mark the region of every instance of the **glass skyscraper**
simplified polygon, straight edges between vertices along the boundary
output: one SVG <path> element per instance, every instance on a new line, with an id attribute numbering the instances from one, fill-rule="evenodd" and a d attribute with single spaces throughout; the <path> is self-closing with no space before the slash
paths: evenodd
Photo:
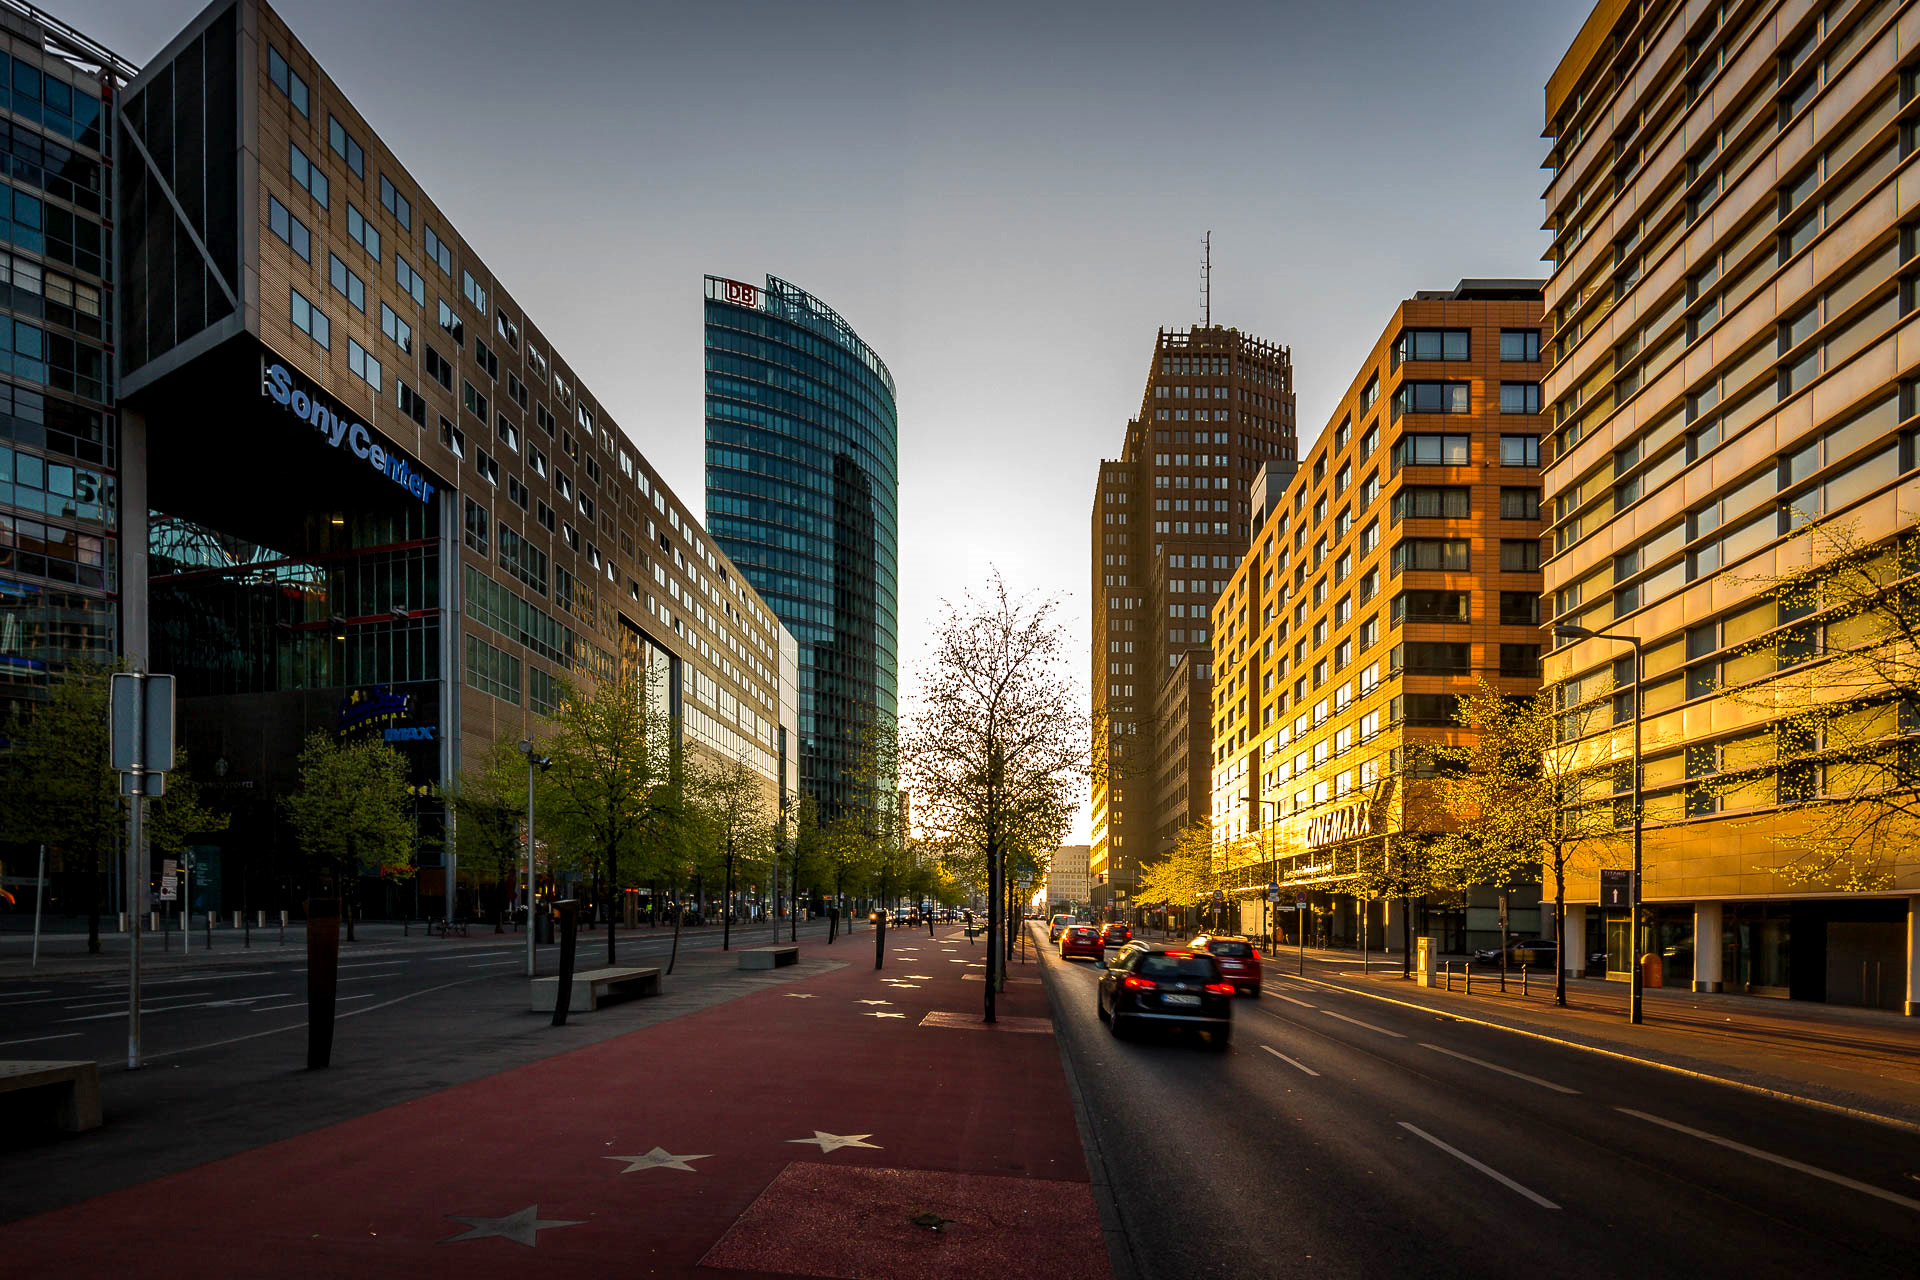
<path id="1" fill-rule="evenodd" d="M 799 721 L 801 783 L 823 822 L 834 819 L 862 797 L 887 795 L 890 779 L 861 779 L 861 744 L 874 726 L 890 734 L 897 717 L 897 417 L 894 382 L 884 363 L 836 312 L 809 294 L 770 274 L 763 287 L 710 276 L 705 280 L 707 524 L 712 536 L 796 637 L 800 652 Z"/>

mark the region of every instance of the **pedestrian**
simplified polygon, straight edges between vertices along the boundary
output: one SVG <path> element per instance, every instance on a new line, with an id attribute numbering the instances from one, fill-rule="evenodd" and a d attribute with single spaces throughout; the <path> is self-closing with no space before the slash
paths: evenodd
<path id="1" fill-rule="evenodd" d="M 928 929 L 930 938 L 935 937 L 934 913 L 931 909 L 927 909 L 924 913 L 926 922 Z"/>

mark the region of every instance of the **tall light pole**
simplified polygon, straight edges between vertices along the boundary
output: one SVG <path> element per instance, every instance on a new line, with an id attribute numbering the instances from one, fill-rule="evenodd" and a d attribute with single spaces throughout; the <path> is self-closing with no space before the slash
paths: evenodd
<path id="1" fill-rule="evenodd" d="M 526 835 L 526 887 L 527 977 L 536 977 L 535 924 L 536 871 L 535 862 L 534 801 L 536 770 L 543 771 L 551 767 L 552 757 L 536 754 L 533 741 L 524 739 L 519 742 L 519 751 L 527 758 L 528 768 Z"/>
<path id="2" fill-rule="evenodd" d="M 1279 812 L 1279 803 L 1275 801 L 1258 801 L 1258 805 L 1262 811 L 1262 825 L 1266 848 L 1266 860 L 1271 881 L 1278 883 L 1277 866 L 1274 862 L 1271 827 Z M 1277 922 L 1277 903 L 1272 901 L 1271 895 L 1264 895 L 1267 899 L 1266 917 L 1269 951 L 1274 947 L 1274 927 Z"/>
<path id="3" fill-rule="evenodd" d="M 1617 632 L 1600 631 L 1569 624 L 1555 624 L 1552 631 L 1558 639 L 1606 639 L 1630 644 L 1633 649 L 1634 677 L 1632 687 L 1633 711 L 1632 802 L 1633 818 L 1633 861 L 1629 891 L 1629 1023 L 1643 1024 L 1643 982 L 1639 957 L 1643 859 L 1642 755 L 1642 711 L 1641 685 L 1644 671 L 1643 646 L 1639 637 Z"/>

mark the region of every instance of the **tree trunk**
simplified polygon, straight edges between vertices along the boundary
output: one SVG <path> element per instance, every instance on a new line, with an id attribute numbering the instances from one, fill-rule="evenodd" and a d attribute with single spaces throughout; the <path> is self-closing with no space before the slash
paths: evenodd
<path id="1" fill-rule="evenodd" d="M 88 948 L 90 954 L 101 953 L 100 921 L 102 906 L 101 875 L 99 863 L 99 846 L 90 842 L 88 873 L 89 923 Z M 139 799 L 135 798 L 132 803 L 140 803 Z"/>
<path id="2" fill-rule="evenodd" d="M 613 916 L 610 913 L 607 921 L 607 965 L 612 968 L 616 963 L 616 942 Z M 610 843 L 607 850 L 607 863 L 606 868 L 608 893 L 615 892 L 615 847 Z"/>
<path id="3" fill-rule="evenodd" d="M 1556 972 L 1556 1005 L 1566 1007 L 1567 941 L 1565 937 L 1566 924 L 1564 894 L 1564 857 L 1556 850 L 1556 890 L 1554 903 L 1555 923 L 1555 936 L 1558 953 L 1555 966 Z"/>
<path id="4" fill-rule="evenodd" d="M 723 950 L 730 950 L 731 919 L 734 903 L 734 854 L 731 840 L 729 842 L 725 857 L 725 901 L 723 911 Z"/>
<path id="5" fill-rule="evenodd" d="M 673 937 L 666 974 L 671 976 L 677 956 L 677 951 L 681 928 L 681 922 L 684 912 L 683 903 L 676 902 L 673 912 Z"/>

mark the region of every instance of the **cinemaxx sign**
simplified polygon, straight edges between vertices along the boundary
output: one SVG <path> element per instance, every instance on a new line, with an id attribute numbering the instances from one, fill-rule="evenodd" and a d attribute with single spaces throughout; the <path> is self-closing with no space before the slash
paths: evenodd
<path id="1" fill-rule="evenodd" d="M 364 424 L 342 416 L 322 401 L 319 395 L 297 383 L 293 374 L 283 364 L 261 357 L 261 393 L 316 430 L 329 446 L 349 452 L 423 503 L 429 502 L 436 486 L 413 467 L 406 458 L 374 439 L 372 431 Z"/>

